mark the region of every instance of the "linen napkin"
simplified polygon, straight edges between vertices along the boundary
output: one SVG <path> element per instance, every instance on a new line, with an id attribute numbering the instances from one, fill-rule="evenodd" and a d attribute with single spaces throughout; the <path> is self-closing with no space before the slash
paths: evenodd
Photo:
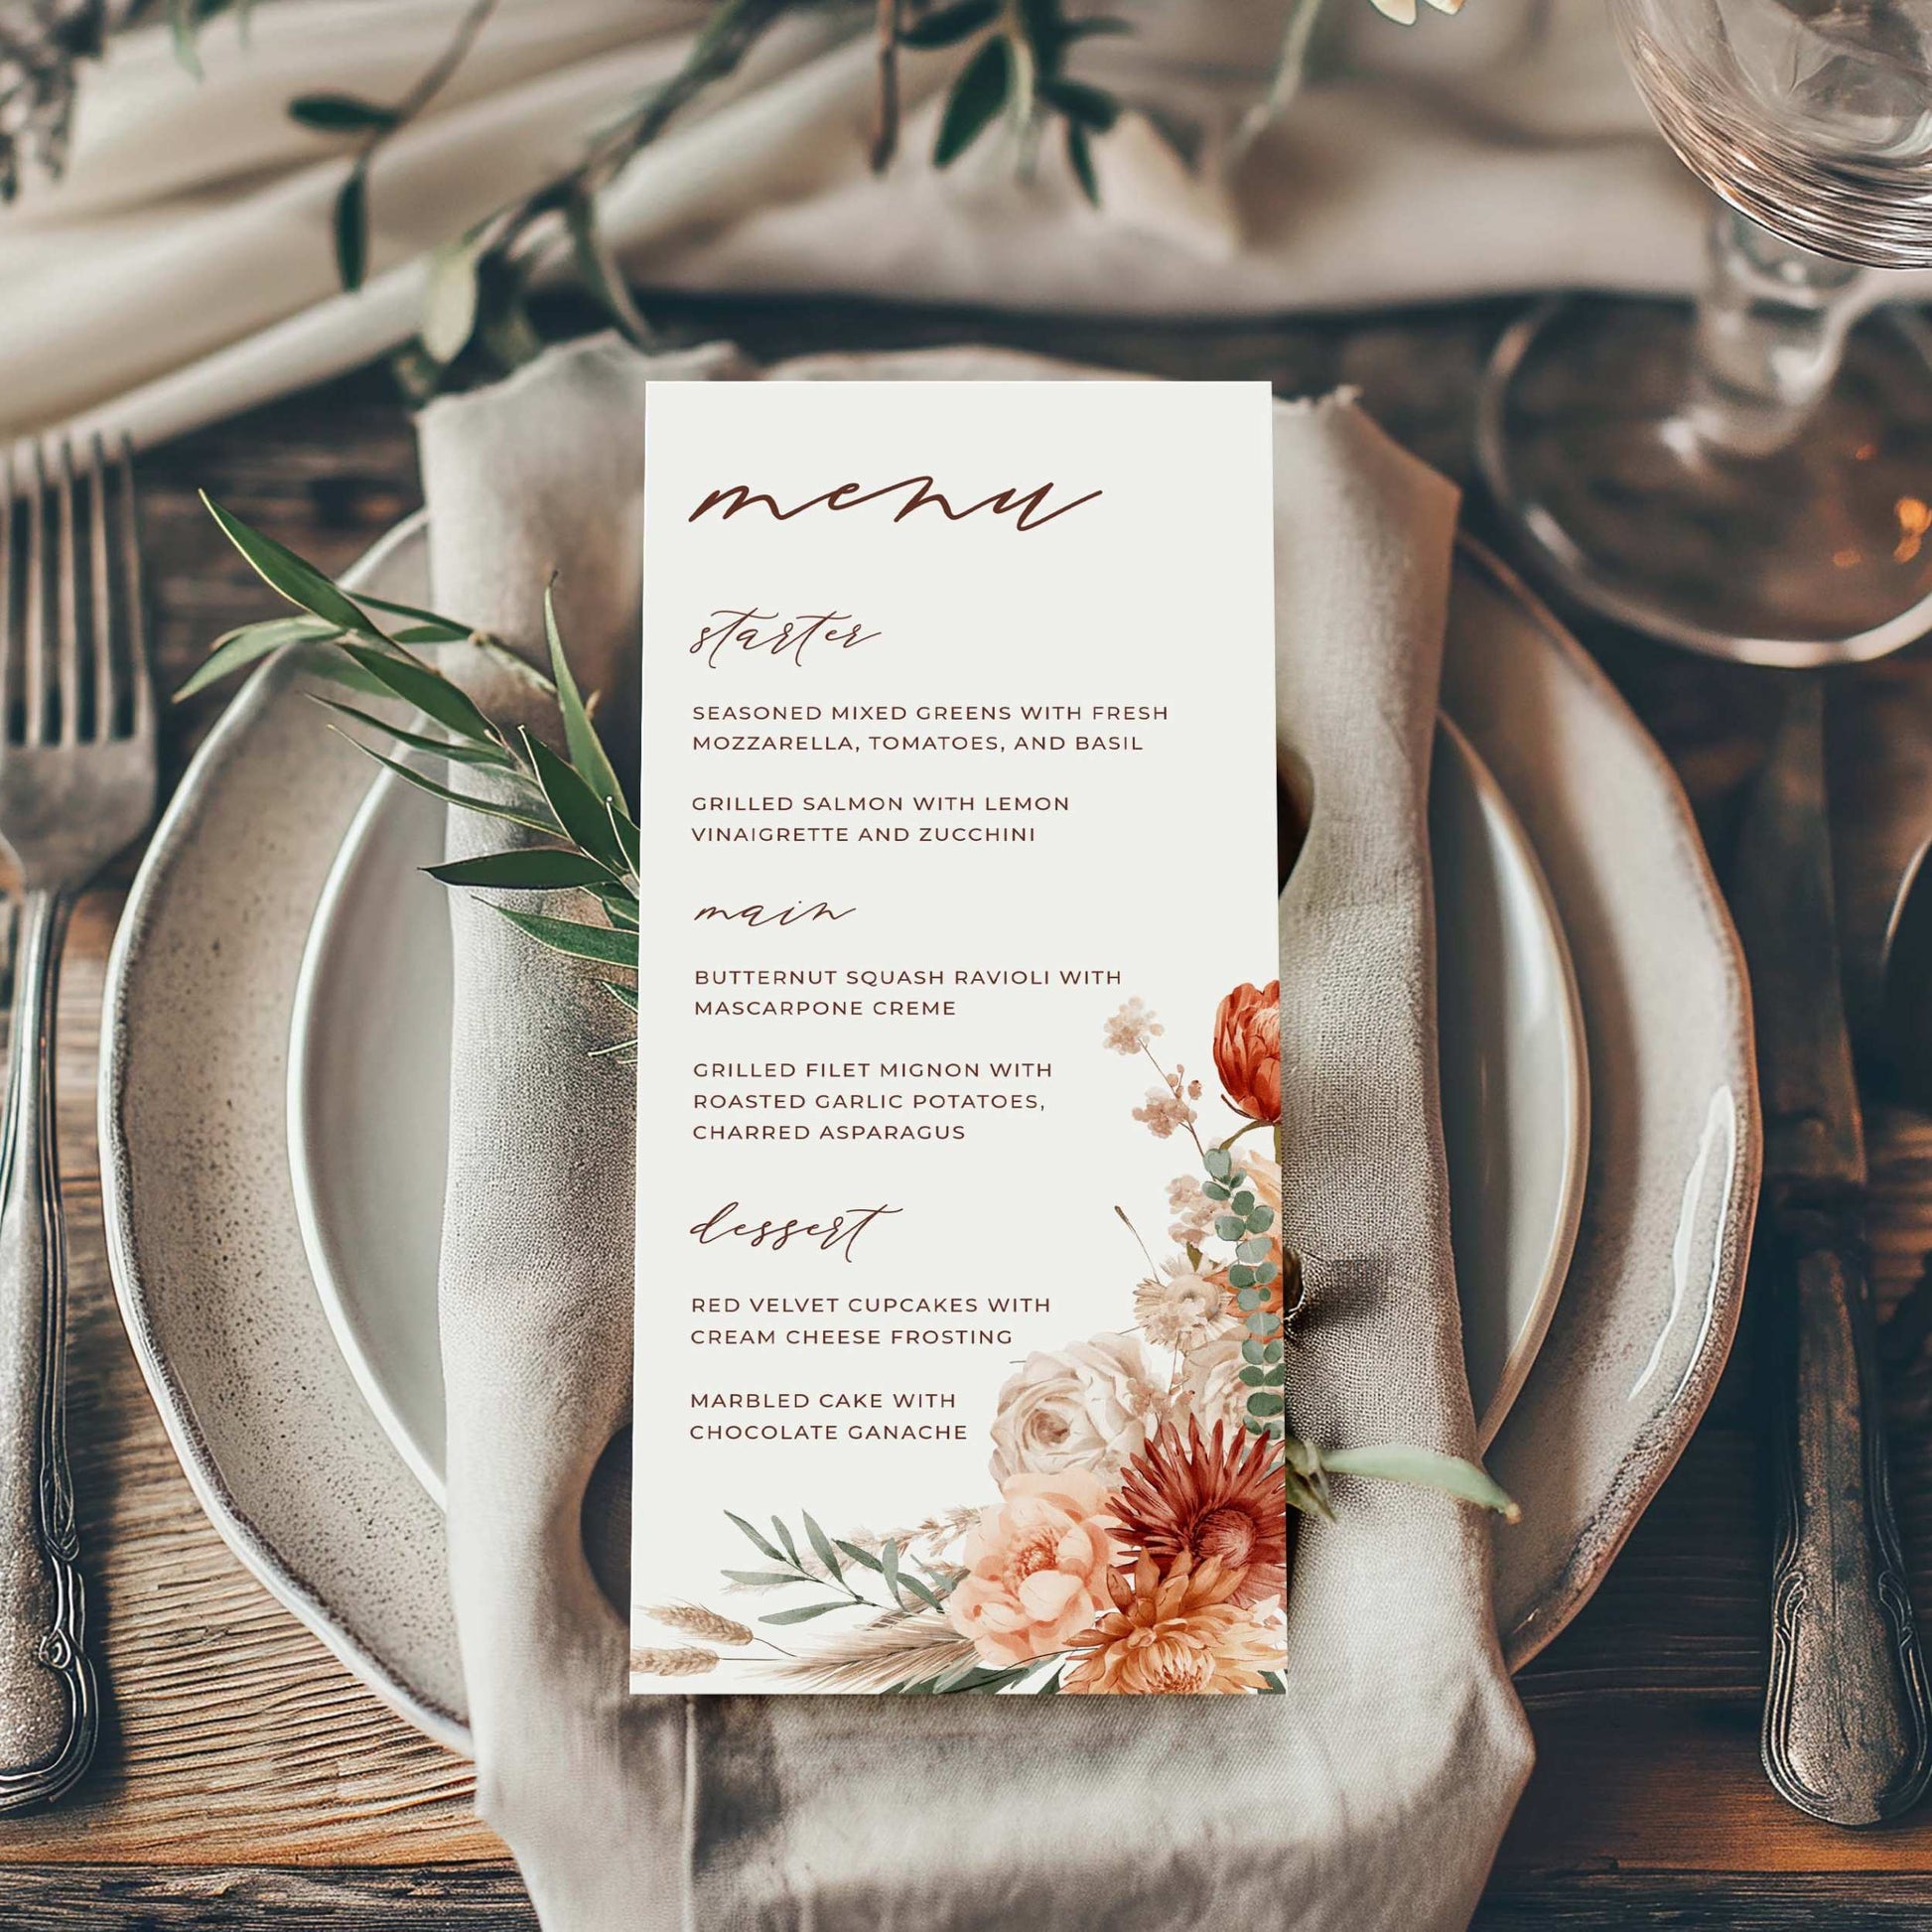
<path id="1" fill-rule="evenodd" d="M 1658 141 L 1619 60 L 1602 0 L 1494 0 L 1403 29 L 1360 0 L 1326 0 L 1320 54 L 1300 96 L 1249 146 L 1235 137 L 1245 114 L 1267 90 L 1293 0 L 1175 0 L 1135 10 L 1135 34 L 1082 45 L 1079 71 L 1116 89 L 1131 111 L 1094 147 L 1104 206 L 1089 208 L 1054 142 L 1027 185 L 995 138 L 942 174 L 928 165 L 940 99 L 962 54 L 907 56 L 903 153 L 883 179 L 866 167 L 876 69 L 853 14 L 807 9 L 764 42 L 740 74 L 695 102 L 607 196 L 604 226 L 634 276 L 659 287 L 834 292 L 1116 314 L 1271 314 L 1574 286 L 1681 292 L 1699 276 L 1708 197 Z M 199 82 L 181 70 L 163 24 L 116 38 L 106 64 L 85 71 L 69 177 L 56 187 L 35 179 L 0 216 L 0 440 L 74 419 L 151 442 L 357 364 L 412 335 L 423 313 L 426 249 L 573 164 L 589 134 L 675 70 L 707 9 L 697 0 L 501 0 L 475 49 L 425 114 L 384 146 L 370 183 L 370 281 L 352 297 L 336 292 L 330 213 L 354 145 L 295 126 L 285 104 L 301 92 L 400 98 L 439 56 L 471 0 L 282 0 L 254 8 L 244 43 L 232 12 L 203 25 Z M 1875 278 L 1871 297 L 1923 295 L 1932 275 Z M 1184 168 L 1156 126 L 1176 134 L 1197 160 Z"/>
<path id="2" fill-rule="evenodd" d="M 510 1842 L 549 1932 L 684 1931 L 1173 1932 L 1208 1924 L 1337 1932 L 1449 1932 L 1466 1922 L 1529 1765 L 1528 1733 L 1496 1649 L 1483 1518 L 1429 1491 L 1342 1481 L 1336 1523 L 1304 1525 L 1291 1591 L 1287 1696 L 1244 1699 L 627 1698 L 624 1615 L 599 1591 L 582 1550 L 582 1503 L 589 1474 L 627 1411 L 630 1354 L 633 1096 L 628 1070 L 587 1050 L 611 1038 L 616 1008 L 468 896 L 452 896 L 456 970 L 450 1172 L 441 1284 L 453 1584 L 478 1756 L 480 1810 Z M 1451 486 L 1393 446 L 1344 398 L 1276 409 L 1277 652 L 1281 763 L 1312 785 L 1311 830 L 1281 905 L 1287 1238 L 1325 1261 L 1290 1397 L 1300 1430 L 1327 1446 L 1401 1440 L 1471 1454 L 1438 1108 L 1426 790 L 1456 502 Z M 559 570 L 562 618 L 587 674 L 615 682 L 637 636 L 643 407 L 651 375 L 750 375 L 729 348 L 651 361 L 606 339 L 552 353 L 496 389 L 433 404 L 421 424 L 436 605 L 535 650 L 543 583 Z M 815 378 L 1073 373 L 990 350 L 820 359 L 773 373 Z M 477 850 L 475 823 L 455 818 L 451 851 Z M 639 1471 L 643 1505 L 677 1471 Z M 516 680 L 495 673 L 488 701 L 513 700 Z"/>

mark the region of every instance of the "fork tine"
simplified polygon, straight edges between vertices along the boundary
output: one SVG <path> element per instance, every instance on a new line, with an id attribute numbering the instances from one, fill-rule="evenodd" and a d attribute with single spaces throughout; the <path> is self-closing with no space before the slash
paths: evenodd
<path id="1" fill-rule="evenodd" d="M 10 447 L 0 452 L 0 744 L 11 735 L 17 646 L 16 620 L 18 561 L 15 542 L 16 499 L 13 451 Z"/>
<path id="2" fill-rule="evenodd" d="M 24 650 L 24 686 L 26 703 L 23 742 L 28 745 L 42 744 L 45 738 L 49 681 L 46 535 L 46 499 L 48 483 L 43 447 L 37 442 L 29 483 Z"/>
<path id="3" fill-rule="evenodd" d="M 0 903 L 0 1026 L 10 1026 L 15 1002 L 15 977 L 18 934 L 19 900 L 9 894 Z"/>
<path id="4" fill-rule="evenodd" d="M 115 460 L 121 499 L 120 535 L 123 587 L 126 604 L 127 673 L 132 682 L 132 736 L 137 739 L 153 738 L 155 730 L 155 705 L 152 674 L 148 654 L 147 621 L 142 574 L 139 517 L 132 463 L 133 447 L 131 438 L 124 434 L 120 437 Z"/>
<path id="5" fill-rule="evenodd" d="M 89 598 L 92 635 L 92 737 L 97 743 L 111 738 L 117 729 L 112 652 L 113 621 L 109 531 L 104 455 L 101 437 L 96 432 L 89 441 L 87 462 Z"/>
<path id="6" fill-rule="evenodd" d="M 60 742 L 70 745 L 78 742 L 80 719 L 80 569 L 77 547 L 75 482 L 70 441 L 63 438 L 57 458 L 57 524 L 56 646 L 60 717 Z"/>

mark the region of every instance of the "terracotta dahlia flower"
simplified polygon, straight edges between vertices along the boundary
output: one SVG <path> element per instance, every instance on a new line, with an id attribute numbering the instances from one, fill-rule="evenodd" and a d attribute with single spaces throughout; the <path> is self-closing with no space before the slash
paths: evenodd
<path id="1" fill-rule="evenodd" d="M 1237 1433 L 1216 1424 L 1205 1438 L 1191 1417 L 1184 1438 L 1173 1424 L 1166 1424 L 1122 1469 L 1110 1509 L 1117 1539 L 1126 1549 L 1151 1558 L 1164 1570 L 1183 1555 L 1194 1565 L 1212 1561 L 1229 1584 L 1228 1598 L 1238 1607 L 1284 1600 L 1287 1579 L 1288 1510 L 1285 1471 L 1275 1445 L 1264 1437 Z"/>
<path id="2" fill-rule="evenodd" d="M 1226 995 L 1217 1009 L 1213 1045 L 1214 1058 L 1228 1101 L 1237 1111 L 1258 1122 L 1279 1124 L 1282 1112 L 1282 1079 L 1280 1020 L 1280 979 L 1261 989 L 1245 983 Z"/>
<path id="3" fill-rule="evenodd" d="M 1115 1609 L 1072 1642 L 1073 1665 L 1059 1687 L 1065 1694 L 1233 1694 L 1266 1689 L 1263 1672 L 1284 1662 L 1281 1640 L 1262 1627 L 1233 1599 L 1237 1579 L 1211 1558 L 1197 1565 L 1183 1553 L 1166 1571 L 1147 1553 L 1137 1560 L 1132 1581 L 1115 1571 L 1107 1579 Z"/>

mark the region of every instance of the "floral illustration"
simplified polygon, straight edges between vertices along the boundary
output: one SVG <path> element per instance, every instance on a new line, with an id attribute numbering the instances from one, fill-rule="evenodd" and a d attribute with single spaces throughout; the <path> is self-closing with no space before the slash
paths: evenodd
<path id="1" fill-rule="evenodd" d="M 800 1537 L 779 1517 L 767 1533 L 734 1514 L 731 1518 L 765 1568 L 723 1573 L 735 1589 L 784 1592 L 785 1601 L 751 1625 L 696 1605 L 646 1611 L 720 1662 L 725 1651 L 800 1688 L 915 1695 L 1018 1692 L 1098 1695 L 1281 1693 L 1285 1688 L 1294 1514 L 1331 1515 L 1329 1476 L 1343 1472 L 1425 1483 L 1511 1515 L 1510 1501 L 1472 1464 L 1403 1446 L 1323 1452 L 1289 1431 L 1287 1359 L 1305 1305 L 1303 1262 L 1282 1227 L 1280 983 L 1239 985 L 1220 1002 L 1211 1031 L 1214 1065 L 1233 1127 L 1217 1139 L 1203 1133 L 1204 1082 L 1156 1053 L 1165 1027 L 1139 998 L 1103 1021 L 1102 1047 L 1150 1063 L 1159 1079 L 1129 1111 L 1156 1139 L 1188 1143 L 1195 1163 L 1167 1186 L 1169 1255 L 1140 1246 L 1145 1272 L 1122 1281 L 1122 1328 L 1031 1353 L 999 1389 L 988 1426 L 990 1500 L 958 1502 L 896 1534 L 831 1536 L 808 1514 Z M 686 1647 L 632 1652 L 638 1676 L 695 1674 L 708 1667 Z M 836 1625 L 789 1634 L 844 1611 Z"/>

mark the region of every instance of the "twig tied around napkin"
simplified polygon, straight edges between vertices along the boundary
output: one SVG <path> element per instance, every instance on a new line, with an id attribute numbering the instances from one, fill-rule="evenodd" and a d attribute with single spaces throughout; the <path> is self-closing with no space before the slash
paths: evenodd
<path id="1" fill-rule="evenodd" d="M 587 1050 L 613 1037 L 614 1007 L 477 901 L 458 894 L 450 1156 L 441 1287 L 453 1585 L 479 1761 L 479 1807 L 513 1847 L 549 1932 L 1181 1932 L 1209 1926 L 1317 1932 L 1447 1932 L 1465 1924 L 1530 1762 L 1527 1729 L 1496 1650 L 1483 1520 L 1435 1492 L 1342 1480 L 1337 1523 L 1305 1526 L 1291 1596 L 1286 1697 L 1205 1699 L 627 1698 L 625 1618 L 601 1592 L 582 1551 L 584 1487 L 629 1404 L 634 1095 L 628 1069 Z M 1311 831 L 1281 907 L 1287 1238 L 1325 1261 L 1326 1290 L 1290 1383 L 1297 1429 L 1326 1447 L 1401 1439 L 1466 1456 L 1474 1447 L 1449 1250 L 1436 1071 L 1433 925 L 1424 815 L 1456 496 L 1341 398 L 1275 413 L 1278 737 L 1284 766 L 1312 784 Z M 651 375 L 750 375 L 728 349 L 650 360 L 606 338 L 551 354 L 496 389 L 433 405 L 421 422 L 436 606 L 534 651 L 551 571 L 588 682 L 621 689 L 638 632 L 642 416 Z M 822 359 L 775 373 L 826 379 L 1077 373 L 985 350 Z M 451 849 L 475 851 L 473 825 L 456 819 Z"/>

